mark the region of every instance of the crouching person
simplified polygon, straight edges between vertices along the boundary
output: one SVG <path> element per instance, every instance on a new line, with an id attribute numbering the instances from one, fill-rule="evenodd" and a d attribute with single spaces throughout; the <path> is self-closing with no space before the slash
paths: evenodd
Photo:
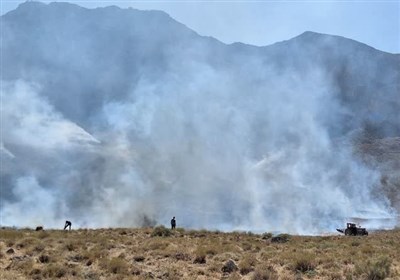
<path id="1" fill-rule="evenodd" d="M 64 230 L 66 230 L 69 226 L 69 230 L 71 230 L 72 223 L 71 222 L 67 220 L 65 223 Z"/>

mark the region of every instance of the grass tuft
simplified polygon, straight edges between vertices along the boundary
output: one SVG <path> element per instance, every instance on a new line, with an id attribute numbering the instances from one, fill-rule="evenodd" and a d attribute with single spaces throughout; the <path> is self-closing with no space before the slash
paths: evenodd
<path id="1" fill-rule="evenodd" d="M 389 258 L 385 256 L 386 257 L 382 257 L 375 262 L 371 263 L 367 263 L 365 267 L 366 276 L 367 280 L 381 280 L 385 279 L 390 276 L 390 271 L 391 263 L 392 263 Z"/>
<path id="2" fill-rule="evenodd" d="M 299 253 L 294 256 L 293 265 L 295 271 L 304 273 L 314 271 L 316 267 L 314 255 L 307 253 Z"/>
<path id="3" fill-rule="evenodd" d="M 270 267 L 260 267 L 256 269 L 251 278 L 251 280 L 277 280 L 281 279 L 278 277 L 278 275 L 274 269 Z"/>
<path id="4" fill-rule="evenodd" d="M 273 234 L 268 232 L 266 232 L 262 234 L 262 239 L 266 240 L 272 238 Z"/>
<path id="5" fill-rule="evenodd" d="M 154 228 L 152 233 L 151 234 L 152 237 L 167 237 L 172 235 L 172 231 L 163 226 L 158 226 Z"/>
<path id="6" fill-rule="evenodd" d="M 111 260 L 105 259 L 107 260 L 103 260 L 101 264 L 102 268 L 109 272 L 113 274 L 127 274 L 128 270 L 128 266 L 127 262 L 123 259 L 119 258 L 112 258 Z"/>
<path id="7" fill-rule="evenodd" d="M 255 259 L 254 255 L 246 255 L 239 263 L 239 270 L 242 275 L 245 275 L 249 273 L 254 270 L 254 267 L 256 263 L 256 257 Z"/>

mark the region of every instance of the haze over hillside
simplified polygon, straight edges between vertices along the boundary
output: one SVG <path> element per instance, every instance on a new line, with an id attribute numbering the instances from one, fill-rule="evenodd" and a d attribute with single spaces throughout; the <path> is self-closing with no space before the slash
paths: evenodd
<path id="1" fill-rule="evenodd" d="M 333 230 L 351 217 L 364 218 L 374 227 L 394 226 L 399 207 L 400 180 L 396 174 L 400 162 L 397 142 L 400 136 L 400 56 L 382 52 L 347 38 L 308 32 L 289 40 L 264 47 L 256 47 L 239 43 L 226 45 L 213 38 L 200 36 L 162 12 L 107 7 L 90 10 L 72 4 L 27 2 L 2 17 L 2 83 L 3 103 L 2 114 L 1 225 L 60 227 L 66 218 L 83 227 L 138 226 L 150 223 L 167 223 L 172 216 L 177 216 L 178 226 L 304 233 L 316 233 Z M 374 153 L 384 143 L 391 143 L 390 159 L 377 157 Z"/>

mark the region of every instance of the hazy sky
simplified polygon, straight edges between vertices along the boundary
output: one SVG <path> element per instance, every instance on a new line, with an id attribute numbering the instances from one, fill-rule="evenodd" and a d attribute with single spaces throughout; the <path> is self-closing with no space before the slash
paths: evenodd
<path id="1" fill-rule="evenodd" d="M 176 19 L 202 35 L 214 37 L 226 43 L 230 43 L 238 41 L 255 45 L 268 45 L 278 41 L 289 39 L 300 34 L 305 31 L 311 31 L 344 36 L 367 44 L 381 50 L 394 53 L 400 53 L 400 0 L 390 1 L 260 1 L 98 1 L 94 0 L 80 1 L 67 1 L 86 7 L 92 7 L 115 5 L 122 7 L 131 7 L 139 9 L 152 9 L 163 10 Z M 19 0 L 15 1 L 1 0 L 2 6 L 2 14 L 16 8 L 18 4 L 24 2 Z"/>

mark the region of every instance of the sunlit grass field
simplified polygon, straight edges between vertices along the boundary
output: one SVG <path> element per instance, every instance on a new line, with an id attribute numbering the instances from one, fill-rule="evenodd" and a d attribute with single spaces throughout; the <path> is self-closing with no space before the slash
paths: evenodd
<path id="1" fill-rule="evenodd" d="M 296 236 L 284 235 L 274 239 L 271 234 L 256 234 L 249 232 L 234 232 L 226 233 L 215 231 L 199 231 L 179 229 L 172 231 L 162 227 L 136 229 L 85 229 L 68 231 L 54 230 L 36 231 L 28 229 L 0 229 L 0 279 L 160 279 L 323 279 L 400 279 L 400 229 L 374 232 L 364 237 L 358 237 L 337 235 L 329 236 Z"/>

